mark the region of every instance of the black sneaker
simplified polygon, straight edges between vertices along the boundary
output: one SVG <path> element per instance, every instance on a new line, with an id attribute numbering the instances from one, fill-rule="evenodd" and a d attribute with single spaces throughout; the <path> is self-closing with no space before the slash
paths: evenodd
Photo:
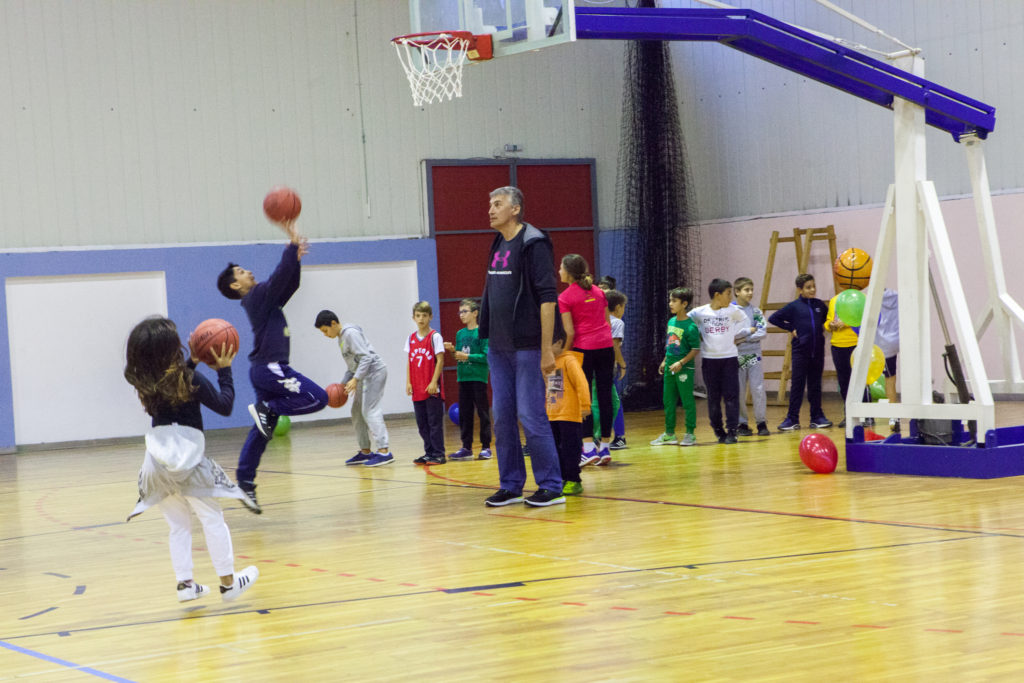
<path id="1" fill-rule="evenodd" d="M 246 498 L 241 501 L 247 509 L 255 514 L 262 514 L 262 509 L 257 499 L 255 491 L 255 485 L 249 488 L 239 485 L 239 489 L 245 494 Z"/>
<path id="2" fill-rule="evenodd" d="M 768 436 L 772 434 L 764 422 L 757 423 L 757 436 Z"/>
<path id="3" fill-rule="evenodd" d="M 744 423 L 737 426 L 736 435 L 746 437 L 753 436 L 753 433 L 750 429 L 748 425 Z"/>
<path id="4" fill-rule="evenodd" d="M 610 450 L 620 450 L 625 449 L 628 447 L 624 436 L 616 436 L 614 440 L 608 446 Z"/>
<path id="5" fill-rule="evenodd" d="M 415 459 L 414 458 L 413 463 L 417 465 L 424 465 L 428 464 L 428 458 L 431 457 L 425 454 Z"/>
<path id="6" fill-rule="evenodd" d="M 249 412 L 255 423 L 256 427 L 265 440 L 270 441 L 273 437 L 278 420 L 279 415 L 274 412 L 263 401 L 258 401 L 257 403 L 248 405 Z"/>
<path id="7" fill-rule="evenodd" d="M 520 502 L 522 502 L 523 498 L 522 494 L 503 489 L 499 489 L 498 491 L 485 500 L 485 505 L 489 507 L 498 507 Z"/>
<path id="8" fill-rule="evenodd" d="M 418 463 L 428 466 L 433 465 L 439 465 L 444 464 L 448 461 L 445 455 L 437 455 L 435 456 L 423 456 L 422 462 Z"/>
<path id="9" fill-rule="evenodd" d="M 525 504 L 530 506 L 543 507 L 565 503 L 565 497 L 561 491 L 553 491 L 541 488 L 533 494 L 525 499 Z"/>
<path id="10" fill-rule="evenodd" d="M 733 444 L 737 443 L 737 436 L 735 432 L 730 431 L 726 435 L 722 441 L 721 439 L 721 443 L 728 444 Z"/>
<path id="11" fill-rule="evenodd" d="M 717 438 L 718 443 L 723 444 L 725 443 L 726 435 L 725 431 L 719 428 L 715 430 L 715 434 Z"/>

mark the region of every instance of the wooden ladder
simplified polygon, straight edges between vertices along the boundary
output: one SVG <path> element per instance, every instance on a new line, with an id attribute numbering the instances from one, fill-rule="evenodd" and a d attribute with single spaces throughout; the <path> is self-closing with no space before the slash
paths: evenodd
<path id="1" fill-rule="evenodd" d="M 777 311 L 786 305 L 791 301 L 772 302 L 768 300 L 772 280 L 777 248 L 780 243 L 793 243 L 795 248 L 798 274 L 806 272 L 810 256 L 812 244 L 819 241 L 828 241 L 830 253 L 830 264 L 834 263 L 837 257 L 835 233 L 833 224 L 818 228 L 794 228 L 792 237 L 781 237 L 779 231 L 772 231 L 763 284 L 761 290 L 760 307 L 767 320 L 771 311 Z M 764 379 L 779 380 L 777 396 L 773 399 L 769 398 L 769 402 L 774 405 L 788 405 L 788 385 L 791 374 L 791 339 L 787 339 L 785 349 L 763 349 L 762 357 L 783 357 L 781 370 L 764 371 Z M 770 325 L 767 330 L 770 333 L 786 333 L 786 331 Z M 822 377 L 835 377 L 835 371 L 826 371 Z M 833 282 L 835 286 L 835 278 L 833 274 Z"/>

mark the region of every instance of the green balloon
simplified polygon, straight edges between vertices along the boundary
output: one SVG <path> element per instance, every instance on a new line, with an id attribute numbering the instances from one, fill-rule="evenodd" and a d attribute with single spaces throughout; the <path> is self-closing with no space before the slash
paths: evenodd
<path id="1" fill-rule="evenodd" d="M 285 415 L 280 415 L 274 431 L 274 435 L 280 437 L 287 435 L 290 431 L 291 426 L 291 422 L 289 417 Z"/>
<path id="2" fill-rule="evenodd" d="M 856 327 L 861 325 L 866 299 L 865 295 L 860 290 L 854 289 L 846 289 L 837 296 L 835 306 L 835 315 L 846 325 L 852 327 Z"/>
<path id="3" fill-rule="evenodd" d="M 877 401 L 886 398 L 887 396 L 884 377 L 879 377 L 871 384 L 869 386 L 870 393 L 872 401 Z"/>

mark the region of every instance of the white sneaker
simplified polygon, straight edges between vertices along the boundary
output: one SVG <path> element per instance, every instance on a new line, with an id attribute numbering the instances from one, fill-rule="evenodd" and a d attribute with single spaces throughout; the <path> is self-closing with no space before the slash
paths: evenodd
<path id="1" fill-rule="evenodd" d="M 678 441 L 674 435 L 663 433 L 658 437 L 650 442 L 650 445 L 653 446 L 676 445 Z"/>
<path id="2" fill-rule="evenodd" d="M 243 593 L 247 591 L 258 578 L 259 574 L 258 568 L 254 566 L 250 566 L 239 572 L 234 573 L 234 581 L 231 587 L 220 586 L 221 597 L 223 601 L 233 601 L 239 598 Z"/>
<path id="3" fill-rule="evenodd" d="M 193 580 L 188 582 L 179 582 L 177 585 L 177 596 L 179 602 L 184 602 L 194 600 L 209 594 L 210 590 L 207 586 L 196 583 Z"/>

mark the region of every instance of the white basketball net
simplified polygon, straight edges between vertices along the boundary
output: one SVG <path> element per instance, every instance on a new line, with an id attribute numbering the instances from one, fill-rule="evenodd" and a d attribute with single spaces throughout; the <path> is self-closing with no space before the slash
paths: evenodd
<path id="1" fill-rule="evenodd" d="M 408 80 L 412 94 L 414 107 L 462 96 L 462 71 L 470 41 L 455 35 L 440 32 L 434 37 L 398 37 L 392 41 Z"/>

